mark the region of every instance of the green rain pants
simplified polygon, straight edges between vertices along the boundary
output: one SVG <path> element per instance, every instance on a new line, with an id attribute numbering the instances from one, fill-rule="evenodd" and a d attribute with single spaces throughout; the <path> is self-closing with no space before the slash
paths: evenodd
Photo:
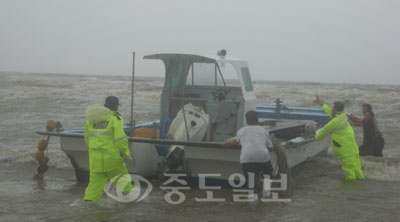
<path id="1" fill-rule="evenodd" d="M 362 171 L 361 166 L 360 158 L 358 153 L 353 155 L 345 156 L 340 158 L 342 163 L 341 167 L 343 172 L 345 176 L 345 179 L 351 181 L 358 179 L 365 179 L 365 177 Z"/>
<path id="2" fill-rule="evenodd" d="M 105 187 L 109 180 L 119 175 L 122 176 L 115 180 L 113 184 L 117 189 L 119 191 L 121 191 L 121 187 L 115 185 L 117 184 L 122 185 L 127 184 L 123 188 L 122 192 L 126 194 L 132 191 L 133 189 L 131 182 L 131 176 L 123 176 L 125 175 L 129 175 L 126 167 L 121 167 L 105 172 L 90 172 L 90 180 L 88 185 L 85 191 L 84 198 L 85 201 L 92 201 L 94 202 L 99 200 Z"/>

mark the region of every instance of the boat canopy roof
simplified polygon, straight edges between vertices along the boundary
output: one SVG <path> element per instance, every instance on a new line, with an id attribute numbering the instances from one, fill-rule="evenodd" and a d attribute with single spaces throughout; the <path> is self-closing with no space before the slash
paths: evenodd
<path id="1" fill-rule="evenodd" d="M 206 63 L 225 62 L 232 63 L 240 61 L 244 61 L 244 60 L 236 58 L 221 56 L 216 56 L 218 55 L 212 56 L 202 55 L 186 54 L 163 53 L 159 54 L 155 54 L 149 55 L 144 56 L 144 59 L 159 59 L 163 61 L 165 63 L 167 63 L 172 60 L 183 61 L 188 61 L 200 63 Z"/>

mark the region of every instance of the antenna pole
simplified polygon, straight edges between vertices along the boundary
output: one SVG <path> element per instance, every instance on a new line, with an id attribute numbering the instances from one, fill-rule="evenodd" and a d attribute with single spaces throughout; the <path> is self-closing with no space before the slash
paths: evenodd
<path id="1" fill-rule="evenodd" d="M 131 136 L 133 136 L 133 128 L 135 124 L 134 123 L 133 116 L 133 112 L 134 96 L 134 81 L 135 59 L 135 52 L 132 52 L 133 56 L 132 71 L 132 83 L 131 90 L 132 88 L 131 95 L 131 115 L 130 124 L 131 132 Z"/>

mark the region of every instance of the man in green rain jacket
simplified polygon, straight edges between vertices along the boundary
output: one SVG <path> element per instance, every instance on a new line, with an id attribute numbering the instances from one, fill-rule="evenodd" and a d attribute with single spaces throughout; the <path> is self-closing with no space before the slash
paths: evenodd
<path id="1" fill-rule="evenodd" d="M 99 200 L 107 182 L 114 177 L 119 176 L 118 180 L 114 184 L 118 184 L 117 189 L 120 192 L 128 193 L 132 191 L 131 178 L 128 173 L 123 157 L 130 159 L 130 152 L 128 148 L 128 141 L 123 126 L 124 121 L 117 111 L 119 106 L 119 98 L 112 96 L 108 96 L 105 101 L 104 107 L 98 104 L 94 104 L 89 106 L 86 111 L 85 114 L 87 120 L 84 132 L 85 142 L 89 150 L 90 181 L 85 191 L 84 200 L 89 201 L 97 201 Z"/>
<path id="2" fill-rule="evenodd" d="M 335 102 L 332 109 L 327 105 L 323 103 L 319 96 L 316 96 L 315 102 L 322 106 L 322 108 L 328 115 L 331 119 L 325 126 L 318 131 L 315 137 L 316 140 L 320 140 L 329 135 L 331 135 L 331 145 L 335 157 L 341 160 L 342 165 L 341 166 L 343 172 L 345 176 L 346 180 L 364 179 L 365 177 L 361 169 L 361 164 L 359 156 L 359 151 L 358 146 L 356 142 L 353 129 L 350 125 L 347 118 L 346 114 L 344 112 L 344 104 L 341 102 Z"/>

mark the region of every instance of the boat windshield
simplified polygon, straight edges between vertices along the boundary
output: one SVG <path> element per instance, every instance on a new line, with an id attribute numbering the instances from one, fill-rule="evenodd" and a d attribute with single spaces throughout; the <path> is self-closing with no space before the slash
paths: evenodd
<path id="1" fill-rule="evenodd" d="M 192 63 L 188 73 L 186 81 L 186 85 L 207 86 L 241 86 L 236 72 L 234 68 L 231 64 L 227 63 L 220 64 L 214 63 Z"/>

